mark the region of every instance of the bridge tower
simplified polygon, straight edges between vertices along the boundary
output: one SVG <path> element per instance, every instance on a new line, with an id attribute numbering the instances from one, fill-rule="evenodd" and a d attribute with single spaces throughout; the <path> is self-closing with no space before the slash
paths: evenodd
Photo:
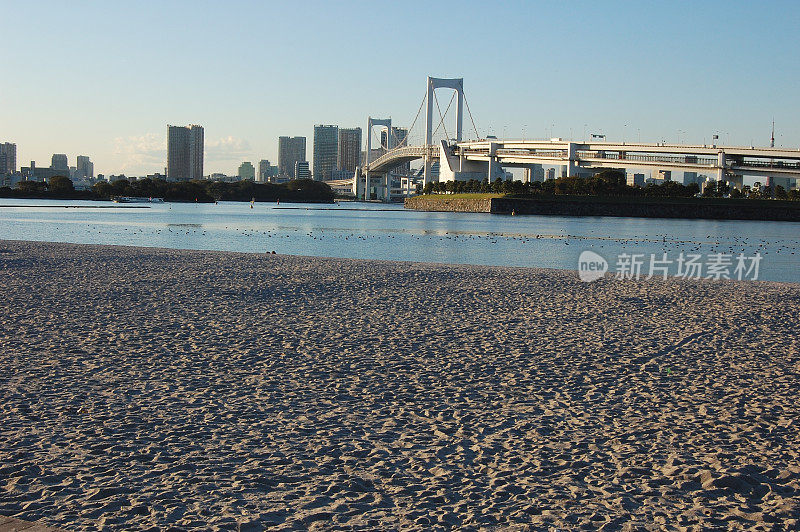
<path id="1" fill-rule="evenodd" d="M 370 200 L 369 194 L 370 184 L 369 159 L 372 147 L 372 131 L 374 126 L 378 126 L 385 127 L 387 131 L 387 139 L 391 137 L 392 132 L 391 129 L 392 125 L 391 118 L 381 119 L 368 117 L 368 123 L 366 132 L 367 140 L 367 149 L 364 164 L 366 169 L 365 176 L 364 201 Z M 387 172 L 385 180 L 386 182 L 386 190 L 385 201 L 390 201 L 390 181 L 389 172 Z M 389 144 L 387 140 L 387 149 Z"/>
<path id="2" fill-rule="evenodd" d="M 427 97 L 426 129 L 425 142 L 426 146 L 430 146 L 433 141 L 433 115 L 434 91 L 438 88 L 448 88 L 457 91 L 457 113 L 456 118 L 457 124 L 456 141 L 462 141 L 463 121 L 463 109 L 464 101 L 463 78 L 437 78 L 427 77 Z M 431 160 L 427 155 L 424 162 L 423 186 L 430 182 L 430 176 Z"/>

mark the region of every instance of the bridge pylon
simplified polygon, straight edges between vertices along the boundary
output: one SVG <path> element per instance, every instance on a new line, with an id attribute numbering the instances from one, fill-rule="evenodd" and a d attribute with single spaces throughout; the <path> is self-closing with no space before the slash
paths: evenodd
<path id="1" fill-rule="evenodd" d="M 370 174 L 369 169 L 371 161 L 369 159 L 372 148 L 372 131 L 374 126 L 378 126 L 385 127 L 387 131 L 387 150 L 392 132 L 392 123 L 391 118 L 383 119 L 368 117 L 368 121 L 366 133 L 367 139 L 367 147 L 364 165 L 365 171 L 365 176 L 364 201 L 370 200 Z M 390 180 L 388 171 L 386 174 L 386 190 L 385 201 L 390 201 Z"/>
<path id="2" fill-rule="evenodd" d="M 433 139 L 433 114 L 434 92 L 437 88 L 449 88 L 457 91 L 457 111 L 456 120 L 457 124 L 456 137 L 456 141 L 460 142 L 462 140 L 463 126 L 463 113 L 464 99 L 463 78 L 439 78 L 427 77 L 427 96 L 426 129 L 425 142 L 427 146 L 431 146 Z M 425 157 L 423 180 L 423 186 L 430 182 L 430 175 L 431 161 L 429 157 Z"/>

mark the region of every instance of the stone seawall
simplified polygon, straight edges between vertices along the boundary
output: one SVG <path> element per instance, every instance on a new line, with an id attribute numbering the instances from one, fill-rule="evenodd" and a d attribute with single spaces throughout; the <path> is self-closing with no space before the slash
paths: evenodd
<path id="1" fill-rule="evenodd" d="M 606 199 L 595 201 L 556 199 L 535 199 L 491 198 L 491 212 L 498 214 L 526 214 L 580 216 L 602 216 L 664 218 L 759 220 L 772 221 L 800 221 L 800 205 L 788 205 L 782 202 L 773 202 L 768 206 L 756 204 L 749 205 L 734 201 L 726 204 L 727 200 L 712 203 L 702 200 L 685 203 L 663 201 L 633 201 Z"/>
<path id="2" fill-rule="evenodd" d="M 448 198 L 445 196 L 418 196 L 405 199 L 404 204 L 404 208 L 422 211 L 447 212 L 474 212 L 487 213 L 492 212 L 492 199 L 498 198 Z"/>
<path id="3" fill-rule="evenodd" d="M 405 207 L 413 210 L 449 212 L 476 212 L 500 214 L 521 214 L 575 216 L 603 216 L 626 217 L 704 219 L 726 219 L 800 222 L 800 204 L 776 201 L 746 203 L 751 201 L 691 199 L 685 202 L 665 200 L 644 201 L 638 198 L 569 199 L 564 197 L 550 198 L 448 198 L 444 196 L 417 196 L 405 200 Z"/>

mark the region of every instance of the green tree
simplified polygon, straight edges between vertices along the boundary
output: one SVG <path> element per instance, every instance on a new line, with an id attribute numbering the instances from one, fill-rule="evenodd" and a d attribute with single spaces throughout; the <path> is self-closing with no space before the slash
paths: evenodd
<path id="1" fill-rule="evenodd" d="M 498 193 L 498 194 L 502 192 L 503 183 L 502 179 L 498 177 L 493 183 L 491 189 L 492 193 Z"/>
<path id="2" fill-rule="evenodd" d="M 47 185 L 45 182 L 25 180 L 26 181 L 21 181 L 17 184 L 17 188 L 22 194 L 29 195 L 39 195 L 44 193 L 47 189 Z"/>
<path id="3" fill-rule="evenodd" d="M 99 198 L 108 199 L 113 193 L 113 188 L 108 182 L 104 181 L 98 181 L 92 188 L 95 195 Z"/>
<path id="4" fill-rule="evenodd" d="M 708 181 L 703 191 L 703 197 L 715 197 L 717 194 L 717 181 Z"/>
<path id="5" fill-rule="evenodd" d="M 54 194 L 69 194 L 75 191 L 73 183 L 68 177 L 62 176 L 54 176 L 50 178 L 48 185 L 48 191 Z"/>

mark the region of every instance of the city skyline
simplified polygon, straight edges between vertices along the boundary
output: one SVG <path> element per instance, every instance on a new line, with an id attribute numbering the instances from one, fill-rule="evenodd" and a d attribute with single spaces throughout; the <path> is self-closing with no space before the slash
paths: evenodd
<path id="1" fill-rule="evenodd" d="M 800 19 L 800 8 L 792 2 L 774 2 L 766 8 L 739 2 L 644 6 L 626 2 L 598 5 L 581 2 L 564 5 L 512 2 L 492 7 L 489 22 L 472 16 L 483 4 L 465 2 L 457 9 L 412 2 L 367 12 L 361 5 L 269 6 L 245 2 L 197 8 L 186 25 L 184 4 L 76 8 L 44 1 L 35 5 L 12 3 L 3 8 L 10 20 L 36 20 L 40 38 L 26 40 L 24 25 L 10 25 L 6 35 L 10 75 L 0 80 L 0 96 L 12 102 L 0 122 L 0 139 L 17 144 L 17 167 L 34 160 L 43 165 L 54 153 L 89 154 L 98 173 L 140 175 L 162 170 L 166 162 L 165 123 L 201 123 L 207 130 L 205 174 L 234 171 L 243 160 L 277 159 L 278 136 L 313 136 L 314 123 L 364 127 L 367 116 L 391 116 L 398 127 L 410 127 L 421 97 L 420 83 L 427 75 L 464 77 L 466 94 L 481 136 L 544 138 L 551 136 L 579 139 L 591 133 L 603 133 L 611 140 L 706 143 L 717 133 L 721 144 L 768 146 L 773 115 L 776 119 L 776 146 L 800 148 L 800 114 L 793 97 L 800 85 L 800 70 L 791 37 Z M 386 19 L 403 29 L 403 42 L 387 61 L 384 49 L 368 44 L 384 40 Z M 224 29 L 237 27 L 241 20 L 281 20 L 264 36 L 239 32 L 231 38 Z M 435 21 L 448 18 L 463 30 L 454 38 Z M 250 82 L 231 86 L 225 79 L 243 72 L 254 75 Z M 339 43 L 335 48 L 322 46 L 334 31 Z M 80 72 L 68 67 L 75 56 L 83 58 Z M 78 20 L 95 32 L 73 32 Z M 332 17 L 341 22 L 335 30 L 328 25 Z M 340 16 L 345 12 L 364 14 L 359 17 Z M 267 61 L 262 72 L 252 66 Z M 55 91 L 51 79 L 62 79 Z"/>

